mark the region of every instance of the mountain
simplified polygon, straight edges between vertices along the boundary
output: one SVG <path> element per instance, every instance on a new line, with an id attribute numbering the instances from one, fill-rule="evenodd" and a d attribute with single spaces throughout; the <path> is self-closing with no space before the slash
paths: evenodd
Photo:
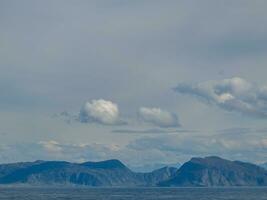
<path id="1" fill-rule="evenodd" d="M 177 169 L 173 168 L 164 168 L 148 173 L 137 173 L 133 172 L 118 160 L 106 160 L 108 161 L 94 162 L 87 162 L 79 164 L 60 161 L 40 161 L 24 163 L 19 163 L 0 165 L 0 184 L 19 184 L 42 185 L 82 185 L 93 186 L 112 187 L 121 186 L 125 187 L 140 186 L 155 186 L 159 182 L 169 179 Z"/>
<path id="2" fill-rule="evenodd" d="M 267 186 L 267 172 L 264 168 L 248 163 L 237 161 L 231 161 L 212 156 L 214 157 L 194 158 L 182 165 L 179 169 L 172 167 L 164 167 L 154 171 L 145 173 L 138 173 L 134 172 L 118 160 L 109 160 L 98 162 L 72 163 L 61 161 L 41 161 L 18 163 L 0 165 L 0 184 L 7 184 L 11 185 L 18 184 L 24 184 L 37 186 L 48 185 L 68 186 L 69 185 L 82 185 L 94 187 L 144 187 L 163 186 L 167 187 L 172 186 L 186 187 L 197 186 L 207 187 L 214 186 Z"/>
<path id="3" fill-rule="evenodd" d="M 260 165 L 260 166 L 266 169 L 267 169 L 267 162 Z"/>
<path id="4" fill-rule="evenodd" d="M 157 186 L 157 184 L 163 181 L 165 181 L 174 176 L 177 170 L 177 168 L 171 167 L 163 167 L 163 168 L 156 170 L 155 170 L 150 173 L 139 173 L 139 175 L 141 175 L 143 180 L 145 184 L 145 186 Z"/>
<path id="5" fill-rule="evenodd" d="M 205 187 L 216 186 L 267 186 L 267 171 L 259 166 L 253 164 L 237 161 L 232 161 L 226 160 L 218 157 L 212 156 L 214 157 L 197 158 L 193 158 L 188 162 L 187 162 L 177 171 L 175 175 L 168 180 L 159 183 L 158 186 L 201 186 Z"/>

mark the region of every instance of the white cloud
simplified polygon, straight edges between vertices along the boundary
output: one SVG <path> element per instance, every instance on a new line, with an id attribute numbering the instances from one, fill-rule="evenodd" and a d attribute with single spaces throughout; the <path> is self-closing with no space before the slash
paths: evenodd
<path id="1" fill-rule="evenodd" d="M 42 141 L 38 143 L 47 151 L 50 152 L 58 153 L 62 151 L 62 147 L 59 146 L 61 145 L 57 142 L 53 140 L 49 140 L 51 141 Z"/>
<path id="2" fill-rule="evenodd" d="M 65 143 L 55 140 L 46 140 L 36 143 L 4 144 L 0 144 L 0 162 L 28 161 L 39 160 L 64 160 L 74 162 L 93 161 L 110 159 L 115 158 L 120 160 L 131 166 L 138 166 L 158 163 L 159 161 L 163 163 L 173 163 L 186 161 L 192 157 L 201 156 L 215 155 L 234 160 L 240 160 L 263 163 L 267 161 L 267 139 L 266 134 L 266 130 L 260 130 L 236 128 L 237 129 L 228 129 L 221 131 L 217 134 L 210 135 L 210 133 L 205 134 L 201 133 L 188 133 L 156 135 L 136 138 L 130 141 L 127 145 L 123 145 L 116 143 L 103 144 L 99 143 Z"/>
<path id="3" fill-rule="evenodd" d="M 238 77 L 233 77 L 233 78 L 216 81 L 211 81 L 203 82 L 196 84 L 179 84 L 174 90 L 182 94 L 187 94 L 195 96 L 204 101 L 208 103 L 216 105 L 226 110 L 238 112 L 246 115 L 251 116 L 265 118 L 267 117 L 267 91 L 266 86 L 259 86 L 243 79 Z"/>
<path id="4" fill-rule="evenodd" d="M 89 101 L 85 103 L 83 107 L 81 109 L 79 117 L 79 120 L 86 123 L 95 122 L 107 125 L 117 125 L 122 123 L 119 117 L 119 110 L 117 104 L 113 103 L 113 102 L 101 99 L 97 100 L 92 100 L 90 103 Z"/>
<path id="5" fill-rule="evenodd" d="M 144 152 L 143 150 L 138 150 L 125 146 L 121 146 L 117 144 L 83 143 L 78 143 L 74 144 L 68 143 L 63 143 L 56 141 L 42 141 L 37 143 L 26 143 L 3 145 L 5 144 L 0 144 L 0 162 L 10 163 L 10 162 L 42 160 L 63 160 L 72 162 L 76 162 L 97 161 L 111 159 L 118 159 L 125 163 L 126 165 L 131 166 L 144 166 L 153 164 L 159 161 L 165 163 L 172 163 L 177 161 L 175 157 L 167 156 L 168 153 L 164 152 L 160 150 L 152 149 L 148 149 Z"/>
<path id="6" fill-rule="evenodd" d="M 139 115 L 140 119 L 144 121 L 152 124 L 156 126 L 163 127 L 177 127 L 179 126 L 179 122 L 178 117 L 174 114 L 167 111 L 163 110 L 159 108 L 153 108 L 141 107 L 139 110 Z"/>
<path id="7" fill-rule="evenodd" d="M 153 149 L 161 152 L 166 155 L 172 155 L 172 157 L 177 159 L 178 162 L 184 161 L 183 158 L 188 159 L 192 157 L 200 157 L 204 156 L 215 155 L 235 160 L 240 160 L 252 162 L 263 162 L 267 160 L 267 142 L 266 137 L 258 135 L 258 137 L 254 136 L 258 133 L 252 132 L 249 134 L 244 135 L 243 133 L 237 134 L 233 131 L 232 134 L 218 134 L 210 135 L 196 134 L 190 135 L 186 134 L 158 136 L 143 137 L 131 142 L 128 147 L 136 150 L 145 152 L 148 150 L 152 151 Z"/>

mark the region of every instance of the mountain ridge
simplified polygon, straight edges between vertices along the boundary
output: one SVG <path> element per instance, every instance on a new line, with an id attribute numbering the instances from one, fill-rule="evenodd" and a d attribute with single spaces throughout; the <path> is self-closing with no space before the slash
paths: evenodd
<path id="1" fill-rule="evenodd" d="M 199 158 L 193 158 L 189 161 L 182 165 L 176 172 L 175 176 L 166 181 L 158 183 L 159 186 L 184 186 L 189 187 L 194 186 L 203 187 L 226 186 L 267 186 L 267 171 L 261 167 L 250 163 L 238 161 L 234 161 L 226 160 L 216 156 L 209 156 L 211 157 Z"/>
<path id="2" fill-rule="evenodd" d="M 158 186 L 167 187 L 193 187 L 236 186 L 267 186 L 267 170 L 254 164 L 238 161 L 231 161 L 215 156 L 200 158 L 196 157 L 192 158 L 187 162 L 182 165 L 179 169 L 174 167 L 165 167 L 149 172 L 143 173 L 139 172 L 135 172 L 130 169 L 120 161 L 115 159 L 97 162 L 74 163 L 63 161 L 42 161 L 13 163 L 0 165 L 0 184 L 3 185 L 27 184 L 35 186 L 50 185 L 80 185 L 94 187 L 154 187 Z"/>

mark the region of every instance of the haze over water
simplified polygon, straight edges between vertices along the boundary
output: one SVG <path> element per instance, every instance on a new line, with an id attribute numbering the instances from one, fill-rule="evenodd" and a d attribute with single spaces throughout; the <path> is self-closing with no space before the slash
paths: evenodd
<path id="1" fill-rule="evenodd" d="M 137 200 L 206 200 L 267 200 L 267 188 L 0 188 L 0 200 L 20 199 L 21 200 L 67 200 Z"/>

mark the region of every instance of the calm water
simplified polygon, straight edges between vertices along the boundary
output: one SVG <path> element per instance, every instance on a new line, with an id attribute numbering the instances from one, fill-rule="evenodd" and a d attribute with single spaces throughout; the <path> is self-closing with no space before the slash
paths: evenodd
<path id="1" fill-rule="evenodd" d="M 64 200 L 126 200 L 187 200 L 267 200 L 267 188 L 139 188 L 135 189 L 131 188 L 129 189 L 123 188 L 88 188 L 57 188 L 53 189 L 49 188 L 3 188 L 3 186 L 0 190 L 0 200 Z"/>

